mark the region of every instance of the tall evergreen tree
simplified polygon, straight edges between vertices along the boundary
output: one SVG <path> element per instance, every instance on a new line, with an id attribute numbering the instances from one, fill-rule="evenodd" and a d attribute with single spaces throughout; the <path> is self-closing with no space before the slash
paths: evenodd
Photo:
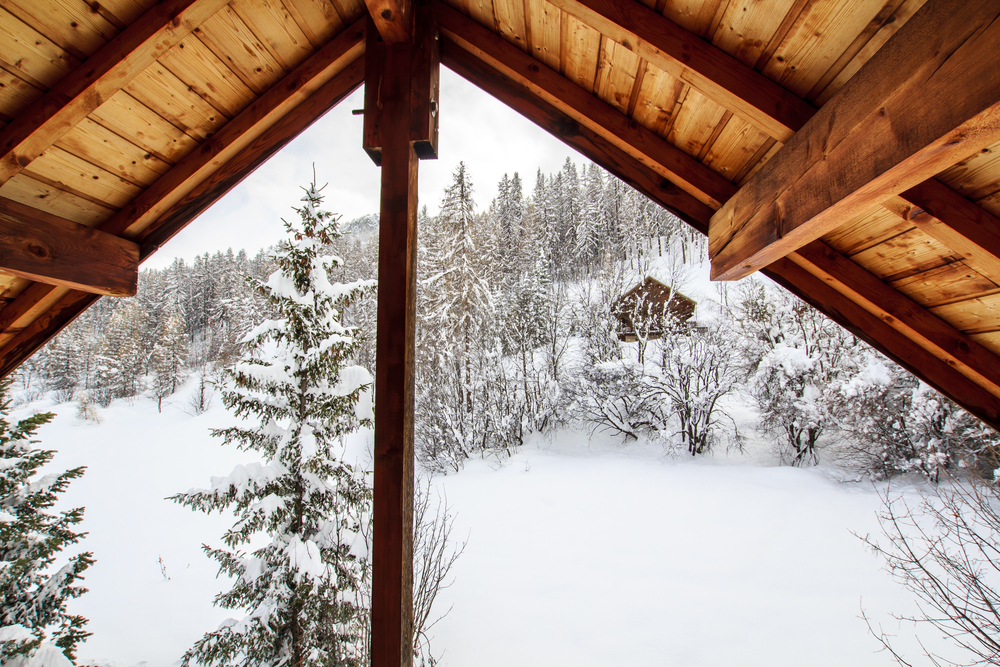
<path id="1" fill-rule="evenodd" d="M 303 197 L 299 225 L 286 224 L 291 240 L 280 243 L 275 258 L 279 270 L 256 287 L 275 309 L 279 319 L 264 322 L 248 335 L 248 354 L 230 373 L 222 394 L 224 403 L 236 416 L 259 422 L 213 432 L 225 442 L 263 455 L 265 462 L 238 466 L 228 477 L 213 480 L 212 488 L 179 494 L 173 500 L 205 513 L 231 506 L 238 522 L 222 537 L 226 547 L 204 549 L 234 581 L 232 589 L 217 596 L 216 603 L 224 608 L 246 610 L 245 618 L 229 621 L 200 639 L 185 655 L 182 664 L 260 666 L 357 665 L 365 661 L 358 648 L 359 618 L 356 596 L 365 569 L 353 546 L 363 543 L 360 533 L 370 507 L 370 492 L 362 474 L 343 460 L 343 437 L 362 425 L 371 425 L 370 374 L 363 368 L 346 365 L 359 344 L 355 330 L 341 325 L 344 306 L 375 285 L 370 279 L 349 284 L 332 283 L 328 274 L 341 259 L 322 256 L 338 233 L 335 218 L 319 208 L 323 198 L 313 182 Z M 241 550 L 260 536 L 267 536 L 267 543 L 249 554 Z"/>
<path id="2" fill-rule="evenodd" d="M 74 532 L 74 528 L 83 518 L 83 507 L 56 513 L 49 512 L 70 481 L 83 475 L 84 467 L 38 476 L 40 472 L 53 458 L 56 452 L 33 447 L 38 441 L 32 439 L 37 429 L 55 416 L 50 413 L 40 413 L 11 425 L 6 419 L 10 402 L 5 395 L 10 382 L 0 383 L 0 635 L 9 641 L 0 641 L 0 664 L 6 664 L 17 656 L 31 656 L 43 642 L 56 645 L 68 659 L 72 660 L 78 643 L 91 634 L 82 630 L 87 621 L 83 616 L 69 614 L 66 609 L 67 601 L 87 591 L 78 583 L 83 572 L 94 562 L 91 553 L 85 552 L 69 558 L 58 570 L 52 571 L 58 555 L 65 547 L 75 544 L 85 533 Z"/>

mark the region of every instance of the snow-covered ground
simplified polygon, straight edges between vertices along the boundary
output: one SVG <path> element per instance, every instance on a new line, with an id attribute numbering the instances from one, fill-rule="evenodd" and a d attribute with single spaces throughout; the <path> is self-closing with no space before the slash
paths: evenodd
<path id="1" fill-rule="evenodd" d="M 471 461 L 463 472 L 432 481 L 458 515 L 453 534 L 469 542 L 454 571 L 454 584 L 439 595 L 438 612 L 452 611 L 433 629 L 433 648 L 443 667 L 660 665 L 697 666 L 859 666 L 896 664 L 878 646 L 859 617 L 862 606 L 891 633 L 898 630 L 888 611 L 912 611 L 910 597 L 881 569 L 881 564 L 853 533 L 877 533 L 878 489 L 869 482 L 838 482 L 835 470 L 775 468 L 759 446 L 748 455 L 719 455 L 697 460 L 666 458 L 656 445 L 622 447 L 616 441 L 587 444 L 586 434 L 566 433 L 531 444 L 507 461 Z M 196 638 L 228 616 L 212 606 L 212 596 L 227 587 L 199 548 L 203 542 L 218 544 L 227 517 L 195 514 L 164 499 L 169 495 L 208 483 L 250 457 L 222 446 L 207 431 L 231 421 L 216 396 L 211 410 L 195 417 L 186 405 L 191 384 L 158 414 L 154 403 L 144 398 L 101 410 L 101 425 L 79 421 L 74 404 L 29 406 L 59 413 L 54 422 L 39 431 L 43 446 L 59 450 L 55 466 L 88 465 L 88 472 L 64 496 L 65 506 L 86 505 L 85 545 L 98 559 L 85 578 L 91 592 L 71 604 L 74 612 L 86 614 L 93 635 L 79 651 L 80 664 L 172 666 Z"/>

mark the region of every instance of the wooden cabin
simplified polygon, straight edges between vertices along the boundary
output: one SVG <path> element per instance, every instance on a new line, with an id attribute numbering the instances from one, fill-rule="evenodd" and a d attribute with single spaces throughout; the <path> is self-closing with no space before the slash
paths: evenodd
<path id="1" fill-rule="evenodd" d="M 693 316 L 696 305 L 695 301 L 679 292 L 673 291 L 668 286 L 651 276 L 647 276 L 644 280 L 638 283 L 626 292 L 615 302 L 612 312 L 617 321 L 616 330 L 619 340 L 626 342 L 637 342 L 641 336 L 645 340 L 659 340 L 671 326 L 687 322 Z"/>
<path id="2" fill-rule="evenodd" d="M 708 235 L 713 277 L 730 281 L 760 270 L 995 427 L 1000 427 L 1000 6 L 992 0 L 224 0 L 1 0 L 0 22 L 0 373 L 7 374 L 97 299 L 135 293 L 138 264 L 325 112 L 365 83 L 365 130 L 357 141 L 382 168 L 376 392 L 373 665 L 408 665 L 413 444 L 413 350 L 418 160 L 437 154 L 437 125 L 449 117 L 436 103 L 439 62 L 471 81 Z"/>

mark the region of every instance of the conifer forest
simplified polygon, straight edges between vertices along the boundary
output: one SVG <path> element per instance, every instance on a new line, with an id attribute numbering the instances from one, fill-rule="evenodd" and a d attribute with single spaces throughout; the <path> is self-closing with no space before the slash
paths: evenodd
<path id="1" fill-rule="evenodd" d="M 586 440 L 650 447 L 670 460 L 698 461 L 766 441 L 773 466 L 827 467 L 846 480 L 914 480 L 933 490 L 924 508 L 895 504 L 886 490 L 879 537 L 860 536 L 928 611 L 920 617 L 987 664 L 998 664 L 999 595 L 977 573 L 998 565 L 994 538 L 1000 534 L 994 473 L 1000 468 L 1000 435 L 824 316 L 763 277 L 713 285 L 700 273 L 707 251 L 703 236 L 596 165 L 567 161 L 557 173 L 505 174 L 488 209 L 476 210 L 474 176 L 461 164 L 441 197 L 438 213 L 419 213 L 415 446 L 422 476 L 457 477 L 470 465 L 504 466 L 530 443 L 553 442 L 567 432 Z M 371 426 L 371 376 L 375 363 L 379 216 L 340 221 L 314 182 L 297 208 L 303 227 L 287 224 L 291 238 L 261 251 L 230 249 L 142 272 L 135 298 L 101 299 L 15 372 L 10 390 L 17 406 L 43 400 L 75 406 L 77 420 L 97 424 L 110 405 L 148 401 L 161 415 L 185 389 L 183 410 L 202 415 L 214 399 L 248 424 L 214 430 L 216 438 L 263 455 L 265 464 L 246 463 L 205 489 L 176 490 L 170 500 L 205 513 L 230 508 L 239 520 L 224 536 L 225 547 L 204 550 L 236 584 L 215 603 L 250 614 L 209 632 L 183 655 L 183 664 L 366 664 L 370 478 L 345 461 L 344 435 Z M 431 509 L 428 486 L 417 498 L 415 648 L 420 665 L 439 664 L 429 631 L 446 610 L 430 610 L 463 550 L 447 503 Z M 52 453 L 22 443 L 50 414 L 16 427 L 7 457 L 47 463 Z M 61 597 L 54 612 L 64 625 L 62 654 L 71 660 L 87 619 L 67 613 Z M 47 636 L 24 619 L 0 623 L 33 631 L 0 637 L 26 656 Z M 871 639 L 904 665 L 894 640 L 862 611 Z M 94 560 L 89 552 L 74 558 L 62 597 L 83 594 L 70 585 Z M 918 515 L 936 517 L 939 532 L 907 529 Z M 246 559 L 242 551 L 259 534 L 275 540 Z M 84 472 L 81 466 L 59 476 L 58 492 Z M 251 622 L 260 614 L 271 614 L 269 625 Z M 271 581 L 293 582 L 275 594 Z M 81 535 L 67 530 L 64 540 L 72 545 Z"/>

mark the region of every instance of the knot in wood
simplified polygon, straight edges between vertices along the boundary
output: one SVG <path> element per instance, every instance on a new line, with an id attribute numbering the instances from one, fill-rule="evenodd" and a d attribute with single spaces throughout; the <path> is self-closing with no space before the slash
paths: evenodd
<path id="1" fill-rule="evenodd" d="M 43 259 L 47 258 L 49 254 L 48 250 L 44 247 L 30 242 L 27 246 L 27 251 L 32 255 L 38 258 Z"/>

